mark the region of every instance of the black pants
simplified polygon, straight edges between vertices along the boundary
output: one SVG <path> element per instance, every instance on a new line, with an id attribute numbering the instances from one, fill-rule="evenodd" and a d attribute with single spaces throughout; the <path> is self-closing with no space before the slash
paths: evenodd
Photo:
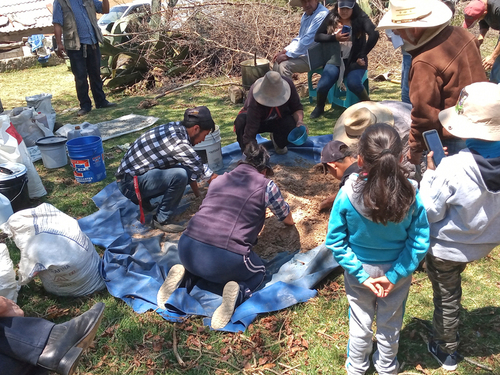
<path id="1" fill-rule="evenodd" d="M 19 317 L 11 318 L 0 318 L 0 371 L 2 374 L 17 375 L 43 375 L 48 374 L 48 371 L 36 366 L 39 357 L 45 347 L 51 331 L 55 324 L 41 318 Z"/>
<path id="2" fill-rule="evenodd" d="M 287 139 L 288 135 L 296 126 L 296 122 L 292 115 L 286 115 L 284 117 L 262 122 L 258 130 L 258 134 L 268 132 L 273 133 L 273 137 L 275 142 L 279 148 L 284 148 L 289 143 Z M 241 149 L 243 152 L 246 145 L 243 141 L 247 119 L 247 113 L 240 113 L 235 120 L 234 124 L 236 136 Z"/>
<path id="3" fill-rule="evenodd" d="M 107 104 L 106 96 L 103 91 L 103 83 L 100 74 L 100 63 L 101 55 L 99 45 L 82 45 L 80 50 L 66 50 L 67 54 L 70 60 L 72 72 L 74 76 L 75 80 L 77 95 L 80 104 L 80 108 L 86 110 L 91 111 L 92 105 L 89 95 L 89 81 L 96 108 L 102 107 Z"/>

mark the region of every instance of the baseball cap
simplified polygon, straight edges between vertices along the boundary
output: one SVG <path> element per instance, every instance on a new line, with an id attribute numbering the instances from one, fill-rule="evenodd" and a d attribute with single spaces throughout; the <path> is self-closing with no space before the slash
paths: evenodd
<path id="1" fill-rule="evenodd" d="M 356 0 L 339 0 L 338 3 L 338 8 L 353 8 L 356 2 Z"/>
<path id="2" fill-rule="evenodd" d="M 209 110 L 206 106 L 198 106 L 198 107 L 187 109 L 184 114 L 184 119 L 183 124 L 187 127 L 198 125 L 204 130 L 214 130 L 215 124 L 212 118 L 211 114 Z"/>
<path id="3" fill-rule="evenodd" d="M 345 143 L 337 140 L 333 140 L 326 144 L 321 153 L 321 163 L 326 163 L 335 162 L 339 160 L 344 158 L 345 156 L 343 151 L 349 147 Z"/>
<path id="4" fill-rule="evenodd" d="M 470 28 L 475 25 L 475 24 L 484 14 L 486 10 L 486 6 L 482 0 L 472 0 L 464 9 L 464 19 L 463 28 Z"/>

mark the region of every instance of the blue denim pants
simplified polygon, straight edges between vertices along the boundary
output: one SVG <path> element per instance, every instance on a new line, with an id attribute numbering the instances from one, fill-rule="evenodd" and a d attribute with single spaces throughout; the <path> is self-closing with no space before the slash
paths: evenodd
<path id="1" fill-rule="evenodd" d="M 340 68 L 338 66 L 331 64 L 326 64 L 324 68 L 320 79 L 317 85 L 317 92 L 322 94 L 327 95 L 329 91 L 337 81 L 339 77 L 340 72 Z M 365 88 L 363 84 L 362 79 L 366 71 L 365 69 L 356 69 L 348 72 L 344 77 L 344 82 L 347 88 L 352 92 L 357 95 L 361 94 Z"/>
<path id="2" fill-rule="evenodd" d="M 190 172 L 181 166 L 173 168 L 165 169 L 153 169 L 139 176 L 138 177 L 139 189 L 143 202 L 147 201 L 160 196 L 164 196 L 157 209 L 156 220 L 162 224 L 167 223 L 172 217 L 175 210 L 179 204 L 189 180 Z M 133 176 L 126 175 L 122 178 L 117 180 L 118 187 L 122 194 L 136 204 L 138 204 L 138 202 L 134 187 Z"/>
<path id="3" fill-rule="evenodd" d="M 401 80 L 401 98 L 402 102 L 406 103 L 411 104 L 409 93 L 409 72 L 411 67 L 412 59 L 411 55 L 403 51 L 402 67 Z"/>
<path id="4" fill-rule="evenodd" d="M 89 95 L 89 85 L 87 78 L 90 82 L 90 87 L 96 108 L 102 107 L 107 104 L 106 97 L 103 90 L 103 83 L 100 74 L 100 65 L 101 55 L 99 45 L 95 44 L 96 45 L 82 45 L 79 50 L 67 50 L 66 52 L 70 60 L 72 73 L 73 73 L 75 80 L 77 95 L 80 104 L 80 108 L 86 110 L 91 111 L 92 105 Z"/>

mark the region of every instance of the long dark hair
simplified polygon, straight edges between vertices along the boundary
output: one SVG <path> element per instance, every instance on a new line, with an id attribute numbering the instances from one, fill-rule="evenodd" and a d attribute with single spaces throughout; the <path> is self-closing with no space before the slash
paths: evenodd
<path id="1" fill-rule="evenodd" d="M 255 142 L 250 142 L 245 148 L 243 153 L 245 156 L 244 160 L 239 161 L 239 164 L 247 164 L 252 166 L 257 169 L 258 172 L 261 172 L 265 169 L 267 169 L 266 176 L 272 176 L 274 173 L 272 168 L 270 164 L 270 156 L 264 146 L 259 144 L 259 145 Z"/>
<path id="2" fill-rule="evenodd" d="M 400 136 L 394 128 L 386 124 L 380 123 L 368 127 L 362 134 L 358 144 L 359 154 L 364 162 L 355 190 L 363 201 L 365 207 L 369 210 L 372 222 L 386 224 L 390 222 L 400 223 L 404 219 L 415 200 L 415 190 L 407 178 L 406 171 L 400 162 L 402 156 L 403 146 Z"/>

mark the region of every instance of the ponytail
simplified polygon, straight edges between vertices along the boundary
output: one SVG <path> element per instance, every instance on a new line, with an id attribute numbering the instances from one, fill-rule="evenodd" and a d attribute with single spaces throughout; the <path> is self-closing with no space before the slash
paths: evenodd
<path id="1" fill-rule="evenodd" d="M 367 128 L 362 135 L 358 144 L 359 154 L 363 161 L 363 166 L 356 186 L 356 190 L 370 214 L 371 220 L 376 223 L 381 223 L 385 225 L 389 222 L 399 223 L 406 217 L 411 206 L 415 200 L 415 190 L 407 178 L 406 171 L 400 162 L 403 148 L 402 142 L 396 130 L 387 124 L 375 124 Z"/>

